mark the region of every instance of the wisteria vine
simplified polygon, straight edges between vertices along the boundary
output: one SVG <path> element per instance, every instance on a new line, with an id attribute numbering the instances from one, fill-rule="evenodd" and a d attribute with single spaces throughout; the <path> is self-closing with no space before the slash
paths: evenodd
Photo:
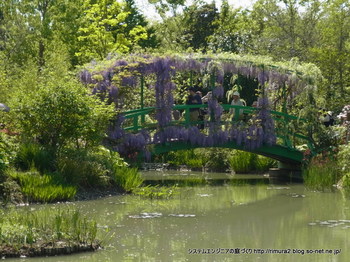
<path id="1" fill-rule="evenodd" d="M 229 142 L 233 142 L 247 150 L 254 150 L 264 145 L 274 145 L 276 141 L 274 123 L 269 111 L 267 96 L 259 99 L 259 109 L 246 124 L 234 122 L 226 131 L 221 129 L 221 117 L 224 111 L 218 100 L 224 95 L 223 82 L 224 74 L 228 73 L 244 75 L 256 79 L 263 86 L 272 89 L 287 85 L 295 86 L 295 92 L 300 92 L 302 88 L 310 83 L 294 72 L 283 71 L 281 73 L 277 67 L 263 66 L 249 62 L 216 59 L 212 57 L 180 56 L 146 56 L 130 56 L 124 59 L 111 59 L 109 65 L 100 70 L 88 68 L 81 71 L 80 76 L 81 82 L 92 88 L 92 93 L 97 94 L 103 99 L 107 99 L 115 103 L 117 107 L 121 105 L 119 91 L 121 86 L 135 87 L 139 82 L 140 76 L 155 75 L 155 86 L 157 131 L 153 133 L 148 130 L 142 130 L 137 133 L 128 133 L 123 130 L 123 124 L 125 120 L 122 114 L 118 115 L 111 125 L 108 131 L 108 140 L 110 145 L 124 156 L 135 157 L 135 152 L 143 152 L 146 156 L 150 154 L 146 146 L 150 144 L 161 144 L 174 141 L 179 141 L 202 147 L 222 145 Z M 184 127 L 171 125 L 174 100 L 172 92 L 176 87 L 172 80 L 177 71 L 190 71 L 209 74 L 214 77 L 215 85 L 212 91 L 212 96 L 208 102 L 208 113 L 211 119 L 205 124 L 208 128 L 208 134 L 203 133 L 197 126 Z"/>

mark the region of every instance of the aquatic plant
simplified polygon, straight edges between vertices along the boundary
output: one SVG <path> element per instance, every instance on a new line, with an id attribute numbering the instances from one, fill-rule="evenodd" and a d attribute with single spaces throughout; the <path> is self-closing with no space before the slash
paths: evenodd
<path id="1" fill-rule="evenodd" d="M 146 185 L 148 186 L 139 187 L 132 190 L 133 194 L 152 199 L 167 199 L 173 197 L 174 195 L 179 193 L 176 185 L 170 187 L 164 186 L 154 185 L 156 186 Z"/>

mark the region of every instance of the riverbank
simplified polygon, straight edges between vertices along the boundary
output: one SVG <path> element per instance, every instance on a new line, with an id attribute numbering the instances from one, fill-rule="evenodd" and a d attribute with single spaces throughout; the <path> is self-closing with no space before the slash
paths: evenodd
<path id="1" fill-rule="evenodd" d="M 51 256 L 66 255 L 83 252 L 90 252 L 95 251 L 101 248 L 101 246 L 98 242 L 90 244 L 84 243 L 69 243 L 60 241 L 62 242 L 50 243 L 45 243 L 33 245 L 25 245 L 20 247 L 8 246 L 0 246 L 0 256 L 2 259 L 9 258 L 19 258 L 32 257 Z"/>

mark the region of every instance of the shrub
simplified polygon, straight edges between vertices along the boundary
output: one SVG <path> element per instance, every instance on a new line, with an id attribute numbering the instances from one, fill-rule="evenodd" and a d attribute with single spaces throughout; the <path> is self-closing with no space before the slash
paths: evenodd
<path id="1" fill-rule="evenodd" d="M 66 156 L 58 159 L 57 164 L 58 172 L 66 182 L 74 185 L 78 185 L 84 187 L 98 187 L 107 186 L 109 183 L 108 170 L 104 166 L 99 163 L 95 161 L 90 161 L 87 159 L 71 158 Z"/>
<path id="2" fill-rule="evenodd" d="M 11 119 L 17 126 L 23 136 L 38 142 L 45 148 L 51 150 L 55 154 L 67 146 L 75 148 L 85 148 L 99 144 L 104 136 L 106 128 L 113 114 L 113 107 L 104 105 L 98 98 L 90 95 L 87 89 L 76 81 L 71 79 L 64 78 L 58 81 L 54 81 L 43 84 L 37 88 L 36 92 L 25 92 L 21 93 L 11 102 L 12 110 L 8 113 L 12 115 Z"/>
<path id="3" fill-rule="evenodd" d="M 275 160 L 264 156 L 258 155 L 255 164 L 255 170 L 257 171 L 262 171 L 260 172 L 268 171 L 270 167 L 271 168 L 277 165 L 277 161 Z"/>
<path id="4" fill-rule="evenodd" d="M 229 165 L 231 170 L 233 170 L 238 173 L 246 173 L 255 171 L 259 172 L 266 171 L 270 168 L 274 166 L 276 163 L 276 161 L 270 158 L 265 157 L 263 156 L 248 152 L 235 150 L 233 154 L 229 155 L 228 158 Z"/>
<path id="5" fill-rule="evenodd" d="M 205 167 L 213 169 L 217 171 L 224 171 L 228 169 L 229 167 L 227 156 L 231 153 L 232 149 L 216 148 L 207 148 L 203 149 L 197 149 L 195 150 L 197 158 L 202 159 L 203 164 Z"/>
<path id="6" fill-rule="evenodd" d="M 11 161 L 14 157 L 15 153 L 15 144 L 11 140 L 9 137 L 2 133 L 0 133 L 0 184 L 4 179 L 5 178 L 4 175 L 5 171 L 9 166 Z"/>
<path id="7" fill-rule="evenodd" d="M 166 153 L 161 156 L 161 161 L 169 163 L 171 165 L 178 166 L 185 165 L 189 167 L 196 168 L 200 168 L 204 166 L 205 162 L 204 160 L 203 162 L 203 158 L 198 155 L 198 150 L 190 149 L 186 150 L 182 150 L 170 152 Z"/>
<path id="8" fill-rule="evenodd" d="M 342 188 L 346 190 L 349 194 L 350 192 L 350 173 L 348 173 L 344 175 L 341 180 Z"/>
<path id="9" fill-rule="evenodd" d="M 114 170 L 119 167 L 126 167 L 127 165 L 117 152 L 111 151 L 102 146 L 99 146 L 94 148 L 75 150 L 67 150 L 63 152 L 57 161 L 57 165 L 58 171 L 66 181 L 73 184 L 87 187 L 106 186 L 110 185 L 111 175 L 115 172 Z"/>

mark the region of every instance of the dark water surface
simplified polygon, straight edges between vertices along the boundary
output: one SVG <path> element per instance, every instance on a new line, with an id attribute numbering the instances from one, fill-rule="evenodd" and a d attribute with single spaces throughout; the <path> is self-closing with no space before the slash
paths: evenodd
<path id="1" fill-rule="evenodd" d="M 101 229 L 99 238 L 104 240 L 105 249 L 97 252 L 55 257 L 11 259 L 6 261 L 56 262 L 85 261 L 277 261 L 318 261 L 350 261 L 350 201 L 343 196 L 341 192 L 329 193 L 320 193 L 307 190 L 300 184 L 275 185 L 271 184 L 260 185 L 220 186 L 204 186 L 181 188 L 179 194 L 168 200 L 152 200 L 130 195 L 109 197 L 97 200 L 42 206 L 31 206 L 30 209 L 76 208 L 89 217 L 96 219 Z"/>

